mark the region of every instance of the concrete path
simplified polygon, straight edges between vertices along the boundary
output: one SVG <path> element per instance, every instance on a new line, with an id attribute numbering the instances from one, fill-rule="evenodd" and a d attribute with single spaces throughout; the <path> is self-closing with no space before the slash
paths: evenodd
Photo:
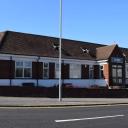
<path id="1" fill-rule="evenodd" d="M 106 105 L 123 104 L 128 104 L 128 98 L 64 98 L 63 97 L 62 102 L 59 102 L 58 98 L 36 98 L 20 97 L 0 97 L 0 107 L 55 107 L 72 106 L 83 106 L 100 105 Z"/>

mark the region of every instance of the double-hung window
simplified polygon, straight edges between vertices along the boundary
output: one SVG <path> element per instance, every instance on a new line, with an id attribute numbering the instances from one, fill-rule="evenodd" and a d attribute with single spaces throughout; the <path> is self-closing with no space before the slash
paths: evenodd
<path id="1" fill-rule="evenodd" d="M 126 84 L 128 84 L 128 63 L 125 67 L 126 79 Z"/>
<path id="2" fill-rule="evenodd" d="M 43 65 L 43 77 L 44 79 L 48 79 L 49 77 L 49 63 L 44 62 Z"/>
<path id="3" fill-rule="evenodd" d="M 16 61 L 15 66 L 16 64 L 15 69 L 15 74 L 16 78 L 31 78 L 32 76 L 32 62 L 28 61 Z"/>
<path id="4" fill-rule="evenodd" d="M 55 78 L 59 78 L 59 65 L 60 64 L 56 63 L 55 68 Z"/>
<path id="5" fill-rule="evenodd" d="M 94 67 L 95 66 L 91 65 L 89 67 L 89 78 L 92 79 L 94 78 Z"/>
<path id="6" fill-rule="evenodd" d="M 81 78 L 81 65 L 79 64 L 70 64 L 70 78 L 79 78 L 77 79 Z"/>
<path id="7" fill-rule="evenodd" d="M 102 65 L 100 65 L 100 77 L 101 79 L 104 78 L 104 72 L 103 74 L 104 66 Z"/>
<path id="8" fill-rule="evenodd" d="M 118 84 L 122 84 L 122 65 L 112 65 L 112 73 L 113 83 Z"/>

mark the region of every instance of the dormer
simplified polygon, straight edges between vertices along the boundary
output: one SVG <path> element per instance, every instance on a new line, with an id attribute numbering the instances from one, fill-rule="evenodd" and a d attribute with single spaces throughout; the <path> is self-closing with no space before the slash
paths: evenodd
<path id="1" fill-rule="evenodd" d="M 55 50 L 59 50 L 59 44 L 57 43 L 53 43 L 52 45 Z"/>
<path id="2" fill-rule="evenodd" d="M 83 53 L 85 53 L 89 54 L 90 52 L 90 50 L 85 48 L 80 47 L 80 49 L 81 49 Z"/>

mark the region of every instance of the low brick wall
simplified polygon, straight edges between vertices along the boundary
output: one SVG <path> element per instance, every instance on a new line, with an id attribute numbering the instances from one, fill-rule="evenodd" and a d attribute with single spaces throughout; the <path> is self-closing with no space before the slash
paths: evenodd
<path id="1" fill-rule="evenodd" d="M 126 89 L 94 89 L 78 88 L 63 88 L 62 91 L 62 96 L 65 97 L 72 97 L 77 98 L 75 97 L 82 98 L 103 98 L 101 97 L 106 98 L 127 98 L 128 96 L 128 90 Z M 54 98 L 58 97 L 58 90 L 60 90 L 56 87 L 51 88 L 39 87 L 27 87 L 11 86 L 0 86 L 0 96 L 10 96 L 27 97 L 49 97 Z"/>

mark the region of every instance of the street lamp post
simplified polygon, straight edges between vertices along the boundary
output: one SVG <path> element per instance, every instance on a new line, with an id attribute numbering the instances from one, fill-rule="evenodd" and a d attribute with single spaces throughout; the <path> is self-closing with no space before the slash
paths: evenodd
<path id="1" fill-rule="evenodd" d="M 62 58 L 61 51 L 62 37 L 62 0 L 60 0 L 60 9 L 59 22 L 59 101 L 62 101 L 62 86 L 61 73 L 61 64 Z"/>

